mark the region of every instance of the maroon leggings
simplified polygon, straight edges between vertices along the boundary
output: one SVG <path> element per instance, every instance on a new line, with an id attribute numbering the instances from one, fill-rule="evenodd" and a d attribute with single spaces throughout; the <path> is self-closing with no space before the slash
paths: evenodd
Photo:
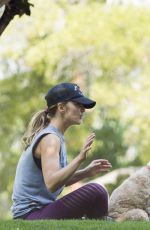
<path id="1" fill-rule="evenodd" d="M 91 184 L 87 184 L 57 200 L 41 208 L 42 209 L 35 210 L 31 212 L 24 217 L 24 219 L 28 220 L 47 219 L 80 219 L 84 216 L 91 219 L 93 218 L 97 219 L 107 215 L 108 209 L 108 195 L 106 191 L 101 185 L 94 183 L 89 183 Z"/>

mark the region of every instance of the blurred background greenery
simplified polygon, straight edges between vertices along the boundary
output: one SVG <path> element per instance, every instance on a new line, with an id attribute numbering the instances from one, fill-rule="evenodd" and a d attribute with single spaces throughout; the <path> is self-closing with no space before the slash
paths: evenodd
<path id="1" fill-rule="evenodd" d="M 79 151 L 87 135 L 93 130 L 96 134 L 96 140 L 92 150 L 84 166 L 88 164 L 92 159 L 101 158 L 107 158 L 112 164 L 114 169 L 122 168 L 132 166 L 143 166 L 150 160 L 150 156 L 149 152 L 150 148 L 150 118 L 149 114 L 150 110 L 149 102 L 150 94 L 150 81 L 149 77 L 150 71 L 149 65 L 150 59 L 150 28 L 149 24 L 150 14 L 150 8 L 146 5 L 139 6 L 122 4 L 118 0 L 118 4 L 107 4 L 114 1 L 96 1 L 92 0 L 72 1 L 60 0 L 55 1 L 45 0 L 44 2 L 40 0 L 35 0 L 31 2 L 35 5 L 31 10 L 31 16 L 16 17 L 10 24 L 2 35 L 0 43 L 0 218 L 10 218 L 11 195 L 16 166 L 22 151 L 21 147 L 20 140 L 33 113 L 45 107 L 44 95 L 51 86 L 61 82 L 75 82 L 79 84 L 84 93 L 97 101 L 96 107 L 87 113 L 81 126 L 70 128 L 66 134 L 66 140 L 68 152 L 68 159 L 71 160 Z M 117 186 L 113 184 L 108 186 L 109 192 Z"/>

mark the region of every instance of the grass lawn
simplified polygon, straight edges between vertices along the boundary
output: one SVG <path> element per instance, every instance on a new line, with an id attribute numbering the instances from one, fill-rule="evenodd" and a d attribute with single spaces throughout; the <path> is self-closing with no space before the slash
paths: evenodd
<path id="1" fill-rule="evenodd" d="M 62 221 L 64 220 L 57 221 L 53 220 L 47 221 L 48 220 L 40 221 L 32 221 L 12 220 L 0 220 L 0 230 L 49 230 L 95 230 L 99 229 L 100 230 L 150 230 L 150 222 L 126 222 L 120 223 L 103 221 L 95 220 L 68 220 Z"/>

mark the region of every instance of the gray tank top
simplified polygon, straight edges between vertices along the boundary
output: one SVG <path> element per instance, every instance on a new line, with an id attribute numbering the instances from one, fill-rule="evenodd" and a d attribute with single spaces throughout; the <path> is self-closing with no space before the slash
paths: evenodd
<path id="1" fill-rule="evenodd" d="M 15 179 L 14 184 L 12 197 L 13 203 L 11 210 L 14 218 L 24 215 L 32 210 L 37 208 L 38 209 L 54 201 L 57 197 L 62 191 L 64 187 L 62 187 L 55 192 L 53 193 L 49 192 L 46 187 L 43 176 L 42 171 L 38 166 L 35 161 L 33 154 L 33 149 L 42 137 L 49 133 L 57 135 L 60 139 L 60 156 L 59 160 L 60 168 L 66 167 L 67 163 L 67 156 L 64 139 L 63 135 L 56 128 L 51 125 L 48 125 L 48 126 L 39 132 L 35 137 L 31 144 L 21 156 L 17 166 Z"/>

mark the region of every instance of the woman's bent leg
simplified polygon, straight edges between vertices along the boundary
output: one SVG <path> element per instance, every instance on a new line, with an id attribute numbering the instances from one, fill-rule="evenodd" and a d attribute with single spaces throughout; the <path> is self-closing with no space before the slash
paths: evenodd
<path id="1" fill-rule="evenodd" d="M 83 218 L 81 217 L 85 216 L 88 218 L 101 218 L 106 215 L 107 215 L 108 209 L 108 195 L 106 191 L 101 185 L 95 183 L 85 184 L 84 186 L 57 200 L 56 201 L 45 206 L 39 210 L 34 211 L 25 217 L 25 219 L 29 220 L 42 219 L 76 219 Z"/>

